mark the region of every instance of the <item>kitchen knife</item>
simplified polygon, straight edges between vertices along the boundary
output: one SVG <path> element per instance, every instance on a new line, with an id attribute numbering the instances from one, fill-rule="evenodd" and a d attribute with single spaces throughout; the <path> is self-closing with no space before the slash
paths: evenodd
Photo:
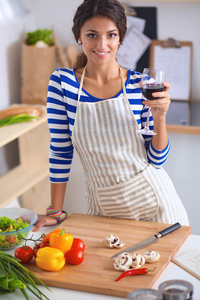
<path id="1" fill-rule="evenodd" d="M 109 258 L 112 259 L 118 256 L 122 253 L 124 252 L 128 252 L 129 253 L 145 247 L 155 242 L 160 238 L 172 232 L 181 227 L 180 223 L 176 223 L 159 232 L 153 236 L 147 239 L 132 246 L 121 251 L 117 253 L 111 257 Z"/>

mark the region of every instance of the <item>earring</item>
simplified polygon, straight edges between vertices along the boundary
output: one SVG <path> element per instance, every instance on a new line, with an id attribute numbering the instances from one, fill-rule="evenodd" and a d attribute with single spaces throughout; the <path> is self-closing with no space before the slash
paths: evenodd
<path id="1" fill-rule="evenodd" d="M 80 46 L 82 43 L 79 39 L 77 42 Z"/>

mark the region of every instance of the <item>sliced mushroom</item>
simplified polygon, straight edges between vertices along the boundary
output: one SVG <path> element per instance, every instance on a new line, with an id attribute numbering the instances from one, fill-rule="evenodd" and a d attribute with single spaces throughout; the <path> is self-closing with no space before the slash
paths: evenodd
<path id="1" fill-rule="evenodd" d="M 130 255 L 128 254 L 130 253 L 125 252 L 119 255 L 119 256 L 115 258 L 114 263 L 114 267 L 116 270 L 127 271 L 130 267 L 132 263 L 132 259 Z"/>
<path id="2" fill-rule="evenodd" d="M 126 244 L 124 242 L 120 242 L 116 244 L 115 243 L 115 248 L 121 248 Z"/>
<path id="3" fill-rule="evenodd" d="M 116 258 L 115 257 L 114 268 L 117 270 L 126 271 L 130 269 L 135 269 L 140 268 L 144 263 L 145 265 L 145 260 L 144 256 L 138 253 L 134 253 L 130 254 L 126 252 L 124 252 Z"/>
<path id="4" fill-rule="evenodd" d="M 151 263 L 158 261 L 160 258 L 160 253 L 156 251 L 148 250 L 150 251 L 146 251 L 143 255 L 145 258 L 146 262 Z"/>
<path id="5" fill-rule="evenodd" d="M 117 245 L 119 242 L 119 238 L 114 236 L 112 235 L 114 234 L 110 234 L 106 237 L 105 237 L 103 241 L 105 245 L 109 248 L 114 248 L 116 243 Z"/>
<path id="6" fill-rule="evenodd" d="M 145 264 L 145 257 L 142 255 L 138 253 L 132 253 L 131 256 L 132 260 L 131 267 L 135 269 L 138 268 L 139 268 L 143 265 Z"/>
<path id="7" fill-rule="evenodd" d="M 106 237 L 105 237 L 103 241 L 104 245 L 108 247 L 109 248 L 122 248 L 125 244 L 126 243 L 120 242 L 120 241 L 119 237 L 115 236 L 112 235 L 114 234 L 110 234 Z"/>

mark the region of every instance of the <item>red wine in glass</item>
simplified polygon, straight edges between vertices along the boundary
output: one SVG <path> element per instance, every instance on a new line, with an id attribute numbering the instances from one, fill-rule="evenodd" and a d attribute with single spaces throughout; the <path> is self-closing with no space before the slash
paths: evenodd
<path id="1" fill-rule="evenodd" d="M 152 93 L 157 92 L 165 91 L 164 90 L 164 86 L 163 84 L 155 83 L 150 83 L 142 85 L 141 90 L 142 93 L 145 98 L 149 100 L 153 100 L 158 99 L 158 97 L 154 97 L 153 98 Z"/>
<path id="2" fill-rule="evenodd" d="M 158 97 L 154 97 L 151 95 L 155 92 L 160 92 L 164 91 L 164 86 L 163 82 L 165 81 L 165 71 L 151 68 L 144 68 L 141 78 L 141 84 L 140 86 L 141 92 L 144 98 L 150 100 L 154 100 L 158 99 Z M 156 133 L 152 130 L 150 130 L 149 126 L 150 108 L 149 106 L 148 111 L 148 113 L 146 119 L 146 123 L 144 127 L 144 128 L 137 130 L 137 132 L 142 134 L 149 135 L 155 135 Z"/>

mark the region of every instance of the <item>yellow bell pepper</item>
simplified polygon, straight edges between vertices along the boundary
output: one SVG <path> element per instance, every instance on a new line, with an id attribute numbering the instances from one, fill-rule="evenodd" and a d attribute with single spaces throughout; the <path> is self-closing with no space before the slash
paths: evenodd
<path id="1" fill-rule="evenodd" d="M 64 255 L 62 251 L 58 249 L 49 247 L 43 247 L 45 248 L 40 248 L 37 252 L 36 262 L 37 266 L 45 270 L 50 271 L 57 271 L 63 268 L 65 264 L 65 259 Z"/>
<path id="2" fill-rule="evenodd" d="M 73 241 L 73 236 L 70 234 L 65 233 L 63 228 L 63 231 L 62 229 L 61 233 L 52 233 L 50 237 L 49 244 L 50 247 L 56 248 L 62 251 L 64 254 L 71 249 Z"/>

